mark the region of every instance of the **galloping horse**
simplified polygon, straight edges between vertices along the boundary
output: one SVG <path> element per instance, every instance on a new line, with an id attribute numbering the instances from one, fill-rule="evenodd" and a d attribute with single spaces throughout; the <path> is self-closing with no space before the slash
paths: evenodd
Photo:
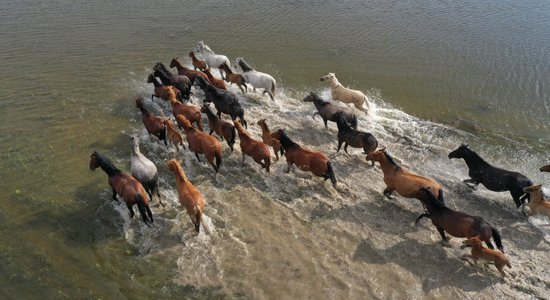
<path id="1" fill-rule="evenodd" d="M 503 277 L 506 276 L 504 270 L 504 266 L 512 267 L 508 259 L 503 253 L 490 249 L 485 248 L 482 246 L 482 242 L 479 236 L 475 236 L 463 241 L 463 246 L 460 248 L 467 247 L 472 247 L 471 254 L 463 254 L 462 259 L 469 257 L 473 258 L 476 264 L 478 259 L 482 259 L 494 263 L 496 267 Z M 469 261 L 468 263 L 473 266 L 473 264 Z"/>
<path id="2" fill-rule="evenodd" d="M 177 160 L 173 159 L 167 162 L 167 168 L 174 173 L 176 180 L 176 189 L 177 189 L 181 206 L 185 208 L 197 232 L 200 233 L 200 226 L 205 205 L 205 199 L 201 193 L 189 180 L 180 164 Z"/>
<path id="3" fill-rule="evenodd" d="M 498 192 L 505 191 L 509 191 L 512 196 L 517 208 L 529 198 L 529 194 L 525 193 L 523 188 L 533 185 L 531 181 L 525 176 L 519 173 L 506 170 L 492 166 L 484 160 L 476 153 L 468 148 L 468 145 L 463 144 L 448 155 L 449 159 L 456 158 L 463 158 L 468 166 L 470 179 L 464 179 L 465 184 L 473 183 L 473 186 L 467 185 L 475 191 L 480 182 L 482 184 L 489 190 Z"/>
<path id="4" fill-rule="evenodd" d="M 376 150 L 378 146 L 378 141 L 372 134 L 367 132 L 363 132 L 353 129 L 344 118 L 342 112 L 338 112 L 333 116 L 336 120 L 337 125 L 338 129 L 338 142 L 337 153 L 340 149 L 343 142 L 345 152 L 349 154 L 347 150 L 348 145 L 357 148 L 361 148 L 364 150 L 364 154 L 368 154 Z"/>
<path id="5" fill-rule="evenodd" d="M 148 194 L 140 182 L 132 176 L 119 170 L 108 158 L 95 151 L 91 154 L 91 158 L 89 166 L 92 171 L 99 167 L 108 175 L 108 182 L 112 189 L 112 196 L 113 200 L 118 201 L 117 194 L 121 196 L 129 209 L 131 219 L 135 214 L 132 207 L 136 204 L 144 222 L 149 226 L 149 222 L 153 223 L 152 213 L 148 205 Z"/>
<path id="6" fill-rule="evenodd" d="M 201 108 L 201 112 L 206 113 L 208 120 L 208 125 L 210 129 L 210 136 L 214 132 L 219 135 L 222 140 L 225 139 L 231 150 L 233 153 L 233 146 L 235 142 L 236 136 L 236 130 L 234 125 L 222 119 L 217 117 L 209 108 L 208 104 L 204 104 Z"/>
<path id="7" fill-rule="evenodd" d="M 225 84 L 224 80 L 215 78 L 211 73 L 209 69 L 207 69 L 203 71 L 208 77 L 209 81 L 210 79 L 211 84 L 217 88 L 224 90 L 227 90 L 227 88 L 225 85 Z"/>
<path id="8" fill-rule="evenodd" d="M 246 89 L 246 93 L 247 91 L 247 87 L 246 82 L 244 78 L 241 74 L 235 73 L 234 73 L 228 65 L 224 63 L 224 64 L 221 65 L 221 69 L 223 69 L 226 73 L 226 75 L 225 80 L 233 84 L 237 84 L 242 93 L 244 94 Z M 244 91 L 243 88 L 242 88 L 244 85 Z"/>
<path id="9" fill-rule="evenodd" d="M 248 155 L 252 157 L 256 163 L 260 164 L 269 174 L 271 161 L 270 156 L 270 152 L 268 146 L 261 141 L 255 140 L 247 133 L 243 127 L 238 119 L 233 121 L 236 129 L 238 133 L 242 155 L 242 159 L 243 165 L 245 160 L 245 155 Z"/>
<path id="10" fill-rule="evenodd" d="M 188 77 L 191 82 L 194 82 L 197 77 L 201 77 L 205 79 L 205 80 L 209 82 L 208 76 L 202 72 L 200 71 L 192 70 L 185 67 L 178 61 L 178 58 L 173 58 L 171 61 L 170 66 L 171 68 L 176 67 L 178 74 Z"/>
<path id="11" fill-rule="evenodd" d="M 183 115 L 192 123 L 196 123 L 197 127 L 200 131 L 203 131 L 202 122 L 202 117 L 199 108 L 195 105 L 182 103 L 178 101 L 170 101 L 173 115 L 175 119 L 179 114 Z"/>
<path id="12" fill-rule="evenodd" d="M 525 192 L 530 194 L 530 200 L 528 204 L 530 210 L 529 215 L 531 216 L 537 214 L 546 215 L 544 216 L 550 217 L 550 201 L 545 200 L 543 194 L 542 189 L 542 185 L 537 185 L 531 186 L 524 188 Z"/>
<path id="13" fill-rule="evenodd" d="M 270 132 L 265 119 L 261 119 L 256 123 L 260 126 L 262 130 L 262 139 L 264 143 L 272 147 L 276 157 L 276 161 L 280 160 L 279 159 L 279 151 L 282 157 L 283 154 L 284 156 L 284 151 L 279 140 L 273 138 L 273 134 Z"/>
<path id="14" fill-rule="evenodd" d="M 172 120 L 168 118 L 164 120 L 164 124 L 166 125 L 167 131 L 167 136 L 168 138 L 172 143 L 175 147 L 177 152 L 179 152 L 179 145 L 181 145 L 185 151 L 185 146 L 184 146 L 182 134 L 178 131 L 174 125 Z"/>
<path id="15" fill-rule="evenodd" d="M 481 217 L 469 215 L 461 212 L 455 211 L 445 206 L 443 202 L 435 198 L 432 192 L 426 188 L 422 187 L 419 191 L 417 196 L 425 205 L 428 212 L 420 215 L 416 220 L 415 224 L 417 225 L 421 218 L 426 217 L 430 218 L 444 241 L 447 243 L 448 239 L 445 235 L 446 232 L 455 237 L 468 238 L 477 236 L 486 243 L 489 248 L 495 249 L 489 239 L 492 237 L 498 249 L 504 253 L 500 235 L 496 229 Z"/>
<path id="16" fill-rule="evenodd" d="M 215 87 L 202 78 L 201 77 L 197 77 L 194 83 L 195 85 L 200 87 L 204 91 L 205 95 L 204 103 L 208 103 L 213 102 L 217 110 L 217 116 L 220 117 L 222 112 L 229 115 L 234 121 L 238 116 L 247 129 L 247 123 L 244 117 L 244 111 L 239 102 L 237 97 L 229 91 L 222 90 Z"/>
<path id="17" fill-rule="evenodd" d="M 198 59 L 196 57 L 193 50 L 189 53 L 189 55 L 192 60 L 192 64 L 195 70 L 199 69 L 199 70 L 203 71 L 209 68 L 207 64 L 206 61 Z"/>
<path id="18" fill-rule="evenodd" d="M 342 86 L 336 78 L 334 73 L 330 73 L 320 78 L 320 81 L 327 81 L 331 88 L 331 95 L 333 99 L 338 100 L 344 103 L 351 103 L 358 109 L 368 114 L 368 110 L 369 106 L 368 98 L 360 91 L 347 88 Z M 365 103 L 366 108 L 362 107 Z"/>
<path id="19" fill-rule="evenodd" d="M 155 93 L 151 95 L 151 100 L 153 100 L 153 96 L 160 98 L 167 101 L 174 100 L 182 100 L 181 93 L 178 89 L 171 85 L 165 85 L 160 82 L 159 83 L 152 73 L 148 77 L 147 82 L 149 83 L 153 83 L 154 87 Z"/>
<path id="20" fill-rule="evenodd" d="M 334 188 L 336 188 L 337 181 L 334 172 L 331 162 L 327 156 L 320 152 L 310 150 L 302 147 L 293 141 L 288 137 L 283 129 L 280 129 L 274 133 L 273 137 L 279 140 L 285 151 L 285 157 L 287 161 L 287 168 L 286 172 L 289 173 L 292 166 L 294 163 L 300 170 L 307 171 L 311 171 L 314 175 L 325 178 L 324 180 L 330 179 Z"/>
<path id="21" fill-rule="evenodd" d="M 204 154 L 210 164 L 211 164 L 217 174 L 222 162 L 221 149 L 221 145 L 218 140 L 214 137 L 202 131 L 200 131 L 191 126 L 190 122 L 182 115 L 178 115 L 176 118 L 178 122 L 184 129 L 186 135 L 190 150 L 194 152 L 196 156 L 198 161 L 200 162 L 199 154 Z M 214 164 L 214 158 L 216 161 Z"/>
<path id="22" fill-rule="evenodd" d="M 317 110 L 313 115 L 313 119 L 317 113 L 322 117 L 325 127 L 328 128 L 327 121 L 331 121 L 336 122 L 335 114 L 340 113 L 342 118 L 350 124 L 352 128 L 357 129 L 357 117 L 347 108 L 335 105 L 329 102 L 322 99 L 316 94 L 312 92 L 302 100 L 305 102 L 313 102 Z"/>
<path id="23" fill-rule="evenodd" d="M 161 205 L 164 206 L 161 200 L 161 196 L 159 190 L 159 181 L 158 172 L 157 168 L 153 162 L 146 157 L 140 152 L 139 143 L 139 138 L 136 134 L 132 136 L 133 144 L 131 160 L 131 173 L 143 186 L 147 192 L 152 202 L 153 198 L 153 194 L 157 196 Z"/>
<path id="24" fill-rule="evenodd" d="M 220 68 L 221 65 L 225 63 L 229 66 L 230 62 L 228 58 L 224 55 L 217 54 L 212 51 L 209 46 L 203 43 L 203 41 L 199 41 L 197 45 L 197 52 L 203 55 L 204 58 L 208 65 L 212 68 L 218 68 L 220 73 L 221 77 L 224 78 L 224 76 Z"/>
<path id="25" fill-rule="evenodd" d="M 246 63 L 242 57 L 236 58 L 236 64 L 238 64 L 243 71 L 242 75 L 246 82 L 251 84 L 254 88 L 254 92 L 258 88 L 264 88 L 262 95 L 266 93 L 270 96 L 271 100 L 274 100 L 276 89 L 276 82 L 274 78 L 270 75 L 266 73 L 260 72 L 253 69 Z"/>
<path id="26" fill-rule="evenodd" d="M 170 72 L 163 64 L 159 62 L 153 68 L 153 75 L 159 78 L 164 85 L 169 86 L 173 86 L 177 88 L 181 93 L 184 99 L 190 99 L 191 89 L 191 83 L 190 79 L 186 76 L 182 75 L 175 75 Z"/>
<path id="27" fill-rule="evenodd" d="M 136 107 L 139 108 L 142 114 L 142 120 L 145 127 L 150 134 L 156 136 L 160 140 L 164 140 L 164 143 L 167 147 L 167 129 L 164 123 L 164 118 L 157 116 L 153 113 L 146 110 L 143 104 L 143 98 L 139 97 L 135 99 Z"/>
<path id="28" fill-rule="evenodd" d="M 402 197 L 411 198 L 415 198 L 421 200 L 417 196 L 419 189 L 429 187 L 434 194 L 435 197 L 442 203 L 444 203 L 443 194 L 443 189 L 438 183 L 431 179 L 421 176 L 415 174 L 397 165 L 391 156 L 383 149 L 378 150 L 370 153 L 366 156 L 366 161 L 372 161 L 372 164 L 377 161 L 380 163 L 384 176 L 383 180 L 387 186 L 383 192 L 385 196 L 391 199 L 391 195 L 393 191 L 397 191 Z"/>

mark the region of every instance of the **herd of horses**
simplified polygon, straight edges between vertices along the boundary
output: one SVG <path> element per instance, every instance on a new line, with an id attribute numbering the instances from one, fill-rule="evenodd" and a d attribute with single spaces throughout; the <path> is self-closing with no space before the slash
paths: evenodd
<path id="1" fill-rule="evenodd" d="M 276 83 L 272 76 L 255 70 L 246 63 L 242 57 L 237 58 L 233 70 L 227 57 L 214 52 L 201 41 L 189 55 L 194 69 L 187 68 L 177 58 L 171 59 L 170 68 L 176 68 L 176 74 L 159 61 L 146 81 L 155 87 L 151 99 L 137 98 L 134 102 L 141 113 L 144 126 L 149 134 L 168 146 L 170 141 L 178 153 L 180 146 L 185 150 L 183 135 L 185 135 L 189 151 L 193 152 L 198 160 L 204 156 L 217 174 L 222 166 L 222 144 L 213 134 L 226 141 L 231 156 L 238 136 L 243 164 L 247 155 L 269 173 L 271 165 L 271 146 L 277 161 L 280 155 L 286 157 L 287 173 L 294 167 L 331 181 L 333 188 L 337 189 L 337 179 L 333 165 L 328 156 L 322 152 L 306 148 L 293 140 L 283 128 L 270 132 L 266 119 L 256 121 L 262 130 L 261 139 L 256 139 L 247 130 L 245 111 L 239 102 L 239 97 L 227 89 L 227 84 L 236 84 L 243 94 L 248 93 L 248 87 L 263 89 L 262 94 L 268 94 L 273 101 L 276 96 Z M 390 199 L 395 191 L 402 197 L 419 199 L 425 211 L 416 218 L 416 225 L 423 218 L 430 218 L 445 243 L 448 239 L 446 233 L 454 237 L 467 238 L 464 245 L 473 247 L 471 257 L 493 261 L 503 275 L 502 267 L 511 265 L 505 256 L 501 237 L 497 229 L 482 218 L 451 209 L 445 204 L 443 187 L 433 179 L 415 174 L 398 165 L 385 148 L 380 148 L 376 137 L 370 133 L 358 130 L 358 117 L 350 107 L 321 99 L 316 93 L 310 93 L 302 101 L 312 102 L 317 110 L 312 116 L 321 115 L 326 129 L 328 121 L 335 122 L 338 128 L 337 141 L 337 152 L 344 144 L 344 151 L 348 153 L 348 146 L 363 149 L 367 162 L 379 163 L 386 186 L 382 194 Z M 159 186 L 159 175 L 156 165 L 139 151 L 139 136 L 132 136 L 131 174 L 122 172 L 106 157 L 96 151 L 91 154 L 90 169 L 95 170 L 98 166 L 107 173 L 113 200 L 122 197 L 130 212 L 130 217 L 134 216 L 133 206 L 136 205 L 145 224 L 151 226 L 154 218 L 148 203 L 156 198 L 163 207 Z M 545 200 L 540 185 L 535 185 L 524 175 L 493 166 L 464 144 L 448 154 L 449 159 L 463 159 L 468 167 L 470 178 L 463 181 L 474 191 L 480 183 L 493 192 L 509 191 L 517 207 L 530 206 L 529 214 L 543 214 L 550 217 L 550 202 Z M 186 210 L 196 231 L 200 232 L 206 199 L 187 177 L 183 167 L 177 159 L 172 159 L 165 164 L 174 174 L 180 203 Z M 330 85 L 332 99 L 351 104 L 358 110 L 368 114 L 369 106 L 368 99 L 362 92 L 344 87 L 338 81 L 334 72 L 319 78 Z M 153 98 L 161 98 L 169 104 L 173 118 L 166 116 L 162 108 Z M 191 95 L 199 96 L 199 90 L 204 96 L 201 107 L 192 103 Z M 204 130 L 202 113 L 206 115 L 209 132 Z M 215 78 L 210 71 L 217 68 L 222 79 Z M 550 172 L 550 165 L 540 167 L 540 172 Z M 493 250 L 492 238 L 500 252 Z M 215 113 L 211 110 L 210 103 L 214 103 Z M 202 55 L 204 60 L 199 59 L 195 52 Z M 490 249 L 480 246 L 483 241 Z M 222 114 L 228 116 L 232 121 L 223 118 Z"/>

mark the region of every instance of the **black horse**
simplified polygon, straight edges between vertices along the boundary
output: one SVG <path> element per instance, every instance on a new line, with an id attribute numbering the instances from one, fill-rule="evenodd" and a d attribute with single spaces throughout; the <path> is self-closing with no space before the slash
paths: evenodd
<path id="1" fill-rule="evenodd" d="M 322 99 L 315 93 L 311 93 L 302 100 L 305 102 L 313 102 L 317 110 L 313 115 L 314 118 L 317 113 L 322 117 L 325 127 L 328 128 L 327 121 L 331 121 L 336 122 L 336 118 L 334 116 L 337 112 L 341 112 L 342 116 L 346 122 L 350 124 L 352 128 L 357 129 L 357 117 L 348 109 L 344 107 L 338 106 L 331 103 Z"/>
<path id="2" fill-rule="evenodd" d="M 366 132 L 362 132 L 354 129 L 349 125 L 341 111 L 340 111 L 333 115 L 336 120 L 337 125 L 338 129 L 338 142 L 337 153 L 340 149 L 343 142 L 345 152 L 349 154 L 347 150 L 348 145 L 357 148 L 361 148 L 364 150 L 364 154 L 368 154 L 376 150 L 378 146 L 378 142 L 376 138 L 370 133 Z"/>
<path id="3" fill-rule="evenodd" d="M 200 87 L 204 91 L 205 95 L 204 103 L 208 103 L 213 102 L 217 110 L 217 116 L 220 117 L 222 112 L 229 115 L 234 121 L 238 116 L 239 117 L 244 126 L 247 128 L 247 123 L 244 117 L 244 111 L 239 102 L 236 96 L 232 93 L 215 87 L 207 82 L 203 77 L 197 76 L 194 81 L 194 85 Z"/>
<path id="4" fill-rule="evenodd" d="M 178 89 L 182 93 L 182 97 L 186 100 L 190 101 L 191 87 L 191 83 L 190 79 L 186 76 L 182 75 L 175 75 L 170 72 L 163 64 L 159 62 L 153 67 L 154 71 L 153 76 L 160 78 L 163 85 L 172 85 Z"/>
<path id="5" fill-rule="evenodd" d="M 510 191 L 517 208 L 520 207 L 522 203 L 529 199 L 529 194 L 524 192 L 523 188 L 533 185 L 531 181 L 525 176 L 519 173 L 506 170 L 492 166 L 484 160 L 476 153 L 468 148 L 468 145 L 463 144 L 448 155 L 449 159 L 456 158 L 463 158 L 465 161 L 469 169 L 469 175 L 471 178 L 463 180 L 466 183 L 472 183 L 473 186 L 467 185 L 476 191 L 479 182 L 489 190 L 498 192 L 505 191 Z"/>
<path id="6" fill-rule="evenodd" d="M 495 249 L 489 239 L 492 237 L 499 250 L 504 253 L 500 235 L 494 227 L 481 217 L 468 215 L 468 214 L 456 211 L 446 207 L 444 203 L 436 198 L 429 190 L 423 187 L 417 192 L 417 198 L 421 200 L 427 209 L 427 213 L 421 214 L 416 220 L 415 224 L 417 225 L 421 218 L 426 217 L 430 218 L 444 241 L 448 241 L 445 232 L 453 236 L 469 238 L 479 235 L 480 240 L 484 241 L 490 249 Z"/>

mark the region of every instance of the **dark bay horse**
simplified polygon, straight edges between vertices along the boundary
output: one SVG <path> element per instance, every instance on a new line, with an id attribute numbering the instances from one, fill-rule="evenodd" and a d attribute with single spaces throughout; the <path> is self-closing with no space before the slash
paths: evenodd
<path id="1" fill-rule="evenodd" d="M 208 125 L 210 129 L 210 136 L 214 132 L 219 135 L 222 140 L 225 139 L 231 150 L 233 153 L 233 146 L 235 142 L 236 138 L 236 130 L 234 125 L 224 120 L 219 118 L 212 112 L 210 108 L 207 104 L 203 104 L 200 111 L 206 114 L 208 119 Z"/>
<path id="2" fill-rule="evenodd" d="M 331 121 L 336 122 L 336 118 L 334 116 L 337 112 L 341 112 L 341 116 L 343 117 L 346 122 L 350 123 L 352 128 L 357 129 L 357 117 L 347 108 L 335 105 L 329 102 L 322 99 L 315 93 L 311 93 L 302 100 L 305 102 L 313 102 L 317 110 L 313 115 L 313 119 L 317 113 L 322 117 L 325 127 L 328 128 L 327 121 Z"/>
<path id="3" fill-rule="evenodd" d="M 167 128 L 164 122 L 165 118 L 158 116 L 151 112 L 147 110 L 143 103 L 143 98 L 139 97 L 135 99 L 136 107 L 139 108 L 142 114 L 142 120 L 145 127 L 149 133 L 155 136 L 160 140 L 164 140 L 164 144 L 167 146 L 168 145 L 167 140 Z"/>
<path id="4" fill-rule="evenodd" d="M 226 72 L 226 76 L 225 80 L 228 82 L 236 84 L 244 95 L 246 89 L 246 93 L 247 91 L 247 87 L 246 82 L 244 78 L 241 74 L 235 73 L 234 73 L 228 65 L 224 63 L 219 67 Z M 243 87 L 244 85 L 244 89 L 243 91 Z"/>
<path id="5" fill-rule="evenodd" d="M 107 157 L 95 151 L 91 154 L 91 158 L 89 166 L 92 171 L 99 167 L 108 175 L 108 182 L 112 189 L 112 196 L 113 200 L 118 201 L 117 194 L 121 196 L 129 209 L 131 219 L 135 214 L 132 207 L 136 204 L 144 222 L 149 226 L 149 222 L 153 223 L 152 213 L 148 205 L 149 198 L 147 192 L 139 181 L 129 174 L 120 171 Z"/>
<path id="6" fill-rule="evenodd" d="M 301 171 L 311 171 L 314 175 L 325 178 L 324 180 L 330 179 L 334 188 L 336 188 L 337 181 L 335 175 L 331 162 L 327 156 L 320 152 L 310 150 L 302 147 L 293 141 L 288 137 L 283 129 L 280 129 L 272 135 L 273 137 L 279 140 L 285 152 L 285 157 L 287 161 L 287 168 L 286 173 L 290 172 L 292 165 L 296 165 Z"/>
<path id="7" fill-rule="evenodd" d="M 171 68 L 176 67 L 177 70 L 179 75 L 183 75 L 187 77 L 188 77 L 191 82 L 194 82 L 197 77 L 201 77 L 205 79 L 208 83 L 209 81 L 208 76 L 204 73 L 200 71 L 192 70 L 185 67 L 178 61 L 178 58 L 173 58 L 171 61 L 170 66 Z"/>
<path id="8" fill-rule="evenodd" d="M 496 229 L 481 217 L 469 215 L 461 212 L 455 211 L 445 206 L 445 204 L 433 196 L 431 191 L 423 187 L 419 191 L 417 196 L 425 205 L 428 212 L 420 215 L 416 220 L 415 224 L 417 225 L 421 218 L 426 217 L 430 218 L 444 241 L 449 241 L 444 232 L 446 232 L 455 237 L 466 238 L 477 236 L 486 243 L 489 248 L 495 249 L 489 239 L 492 237 L 499 250 L 504 253 L 500 235 Z"/>
<path id="9" fill-rule="evenodd" d="M 480 183 L 488 189 L 495 192 L 509 191 L 512 196 L 515 203 L 518 208 L 527 200 L 529 199 L 529 194 L 525 193 L 523 188 L 533 185 L 531 181 L 525 176 L 519 173 L 506 170 L 492 166 L 484 160 L 476 153 L 468 148 L 468 145 L 463 144 L 448 155 L 449 159 L 456 158 L 463 158 L 468 166 L 470 179 L 463 180 L 467 184 L 472 182 L 473 186 L 468 185 L 475 191 Z"/>
<path id="10" fill-rule="evenodd" d="M 348 145 L 357 148 L 363 148 L 364 154 L 368 154 L 376 150 L 378 146 L 378 141 L 371 133 L 358 131 L 352 128 L 345 119 L 341 112 L 337 112 L 334 116 L 336 120 L 337 125 L 338 129 L 338 142 L 337 153 L 340 149 L 343 142 L 345 152 L 349 154 L 347 150 Z"/>
<path id="11" fill-rule="evenodd" d="M 190 100 L 191 88 L 192 83 L 188 77 L 183 75 L 175 75 L 170 72 L 163 64 L 159 62 L 155 65 L 153 69 L 154 71 L 153 75 L 159 78 L 163 84 L 168 86 L 171 85 L 177 88 L 181 93 L 183 99 Z"/>

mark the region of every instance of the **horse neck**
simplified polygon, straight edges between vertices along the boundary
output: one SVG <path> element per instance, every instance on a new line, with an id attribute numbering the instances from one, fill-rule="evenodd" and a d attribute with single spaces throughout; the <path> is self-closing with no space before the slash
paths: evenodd
<path id="1" fill-rule="evenodd" d="M 266 123 L 263 122 L 259 124 L 261 128 L 263 133 L 270 133 L 269 130 L 269 129 Z"/>
<path id="2" fill-rule="evenodd" d="M 116 176 L 117 174 L 121 173 L 121 170 L 120 170 L 109 161 L 107 160 L 100 160 L 99 163 L 102 170 L 110 177 Z"/>
<path id="3" fill-rule="evenodd" d="M 285 150 L 291 148 L 300 148 L 300 146 L 289 138 L 286 134 L 281 134 L 280 139 L 281 144 Z"/>
<path id="4" fill-rule="evenodd" d="M 134 142 L 134 144 L 132 148 L 132 153 L 137 156 L 139 156 L 139 154 L 141 154 L 139 146 L 140 145 L 136 142 Z"/>
<path id="5" fill-rule="evenodd" d="M 432 193 L 428 191 L 428 195 L 425 197 L 428 197 L 427 201 L 423 201 L 425 204 L 427 209 L 430 214 L 447 209 L 448 209 L 444 204 L 440 203 L 438 203 L 438 201 Z"/>
<path id="6" fill-rule="evenodd" d="M 244 72 L 254 71 L 253 70 L 253 69 L 249 67 L 247 63 L 242 60 L 240 60 L 239 63 L 239 65 L 243 71 Z"/>
<path id="7" fill-rule="evenodd" d="M 175 63 L 174 64 L 176 67 L 176 69 L 181 70 L 186 70 L 188 69 L 184 67 L 178 60 L 174 60 Z"/>
<path id="8" fill-rule="evenodd" d="M 330 81 L 330 84 L 331 88 L 335 88 L 341 85 L 336 77 L 334 77 L 333 80 Z"/>
<path id="9" fill-rule="evenodd" d="M 326 102 L 325 102 L 321 99 L 317 97 L 314 97 L 313 100 L 313 102 L 315 106 L 318 110 L 323 107 L 323 106 L 327 104 Z"/>
<path id="10" fill-rule="evenodd" d="M 188 179 L 180 164 L 175 164 L 176 169 L 175 167 L 174 173 L 179 180 L 185 182 L 189 181 L 188 180 Z"/>
<path id="11" fill-rule="evenodd" d="M 236 128 L 238 132 L 240 137 L 245 137 L 247 139 L 251 139 L 251 138 L 247 132 L 245 130 L 243 126 L 239 123 L 235 123 L 235 128 Z"/>
<path id="12" fill-rule="evenodd" d="M 482 158 L 476 153 L 473 151 L 468 149 L 467 151 L 468 151 L 466 156 L 464 156 L 464 159 L 469 168 L 474 168 L 480 166 L 489 166 L 489 164 Z"/>
<path id="13" fill-rule="evenodd" d="M 156 78 L 155 77 L 151 77 L 152 79 L 152 83 L 153 83 L 155 87 L 159 87 L 163 85 L 162 84 L 158 82 Z"/>
<path id="14" fill-rule="evenodd" d="M 385 153 L 383 157 L 383 158 L 379 160 L 379 162 L 383 171 L 384 174 L 389 174 L 397 171 L 401 168 L 400 167 L 390 161 L 386 155 Z"/>
<path id="15" fill-rule="evenodd" d="M 224 69 L 223 70 L 228 74 L 234 74 L 234 73 L 225 63 L 220 66 Z"/>
<path id="16" fill-rule="evenodd" d="M 207 108 L 205 113 L 206 113 L 207 116 L 210 121 L 212 121 L 217 120 L 217 116 L 214 114 L 210 108 Z"/>

